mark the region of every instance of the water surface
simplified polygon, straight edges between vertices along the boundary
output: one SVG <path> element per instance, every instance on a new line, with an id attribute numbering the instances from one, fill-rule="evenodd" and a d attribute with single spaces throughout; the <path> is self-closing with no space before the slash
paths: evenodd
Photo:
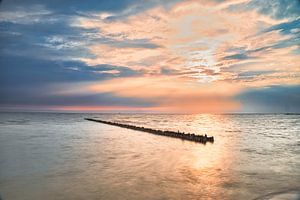
<path id="1" fill-rule="evenodd" d="M 108 114 L 68 114 L 46 113 L 0 113 L 0 193 L 3 200 L 65 199 L 299 199 L 300 183 L 300 115 L 271 114 L 208 115 Z M 92 117 L 158 129 L 189 132 L 212 135 L 216 138 L 214 143 L 201 144 L 174 138 L 164 137 L 83 120 L 84 117 Z"/>

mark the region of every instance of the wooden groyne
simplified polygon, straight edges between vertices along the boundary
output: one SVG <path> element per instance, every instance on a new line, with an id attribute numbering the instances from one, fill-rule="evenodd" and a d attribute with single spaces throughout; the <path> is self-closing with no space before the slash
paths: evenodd
<path id="1" fill-rule="evenodd" d="M 187 140 L 205 144 L 207 142 L 214 142 L 214 137 L 207 137 L 207 135 L 196 135 L 193 133 L 191 134 L 189 133 L 169 131 L 165 131 L 148 128 L 131 125 L 114 122 L 107 121 L 96 119 L 89 118 L 85 118 L 85 120 L 102 123 L 104 124 L 116 126 L 120 127 L 134 130 L 141 131 L 158 135 L 166 136 L 170 137 L 179 138 L 183 140 Z"/>

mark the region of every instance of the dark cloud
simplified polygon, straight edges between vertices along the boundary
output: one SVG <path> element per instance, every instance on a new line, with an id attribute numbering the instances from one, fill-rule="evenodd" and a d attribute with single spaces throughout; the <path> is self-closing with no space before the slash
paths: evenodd
<path id="1" fill-rule="evenodd" d="M 247 51 L 246 53 L 242 54 L 244 53 L 240 53 L 224 57 L 225 60 L 244 60 L 252 58 L 255 58 L 251 56 L 250 57 Z"/>
<path id="2" fill-rule="evenodd" d="M 0 105 L 40 105 L 44 106 L 51 105 L 57 105 L 62 106 L 66 105 L 117 106 L 146 106 L 152 104 L 147 101 L 130 98 L 121 98 L 108 93 L 103 94 L 51 95 L 56 93 L 50 85 L 56 84 L 85 82 L 106 80 L 117 77 L 137 76 L 143 72 L 133 70 L 125 66 L 99 65 L 93 66 L 89 66 L 82 62 L 74 61 L 80 58 L 92 58 L 95 56 L 89 52 L 89 46 L 95 44 L 107 44 L 115 47 L 128 48 L 159 48 L 159 46 L 151 43 L 147 39 L 137 40 L 133 40 L 125 39 L 121 41 L 116 41 L 111 38 L 104 37 L 98 29 L 84 29 L 76 26 L 74 19 L 79 16 L 89 17 L 93 16 L 93 12 L 109 12 L 120 13 L 129 8 L 134 12 L 139 12 L 159 4 L 159 1 L 143 1 L 139 0 L 133 1 L 90 1 L 87 4 L 77 0 L 73 1 L 44 1 L 30 0 L 26 1 L 16 0 L 12 1 L 4 0 L 0 7 L 0 81 Z M 173 2 L 167 0 L 164 5 Z"/>
<path id="3" fill-rule="evenodd" d="M 120 77 L 125 77 L 138 75 L 140 72 L 132 70 L 126 67 L 106 65 L 88 66 L 85 63 L 76 61 L 49 61 L 35 58 L 31 58 L 15 56 L 0 56 L 0 83 L 1 87 L 9 86 L 11 87 L 23 85 L 35 85 L 62 82 L 92 81 L 100 80 L 104 80 L 109 78 Z M 104 73 L 110 70 L 115 70 L 120 72 L 118 74 L 114 74 Z"/>
<path id="4" fill-rule="evenodd" d="M 65 94 L 55 95 L 56 91 L 52 86 L 53 84 L 58 85 L 65 83 L 72 83 L 96 81 L 100 81 L 120 76 L 123 77 L 137 75 L 139 72 L 134 71 L 126 67 L 113 66 L 107 65 L 88 66 L 81 62 L 70 61 L 66 62 L 57 61 L 57 62 L 21 57 L 0 56 L 0 106 L 36 105 L 43 106 L 51 105 L 60 106 L 72 105 L 77 106 L 85 106 L 89 105 L 94 106 L 146 106 L 152 103 L 144 100 L 129 98 L 118 97 L 108 93 L 102 94 L 91 94 L 63 95 Z M 119 72 L 115 74 L 106 73 L 113 70 Z"/>
<path id="5" fill-rule="evenodd" d="M 10 90 L 4 95 L 0 99 L 0 108 L 5 106 L 9 107 L 20 106 L 46 106 L 44 107 L 51 106 L 121 106 L 140 107 L 144 107 L 153 106 L 154 103 L 147 100 L 131 98 L 122 97 L 116 96 L 110 93 L 90 94 L 63 95 L 65 94 L 57 95 L 49 94 L 49 92 L 46 92 L 41 89 L 25 90 L 21 88 L 18 90 L 18 94 L 14 93 L 17 91 Z"/>
<path id="6" fill-rule="evenodd" d="M 25 1 L 21 0 L 13 0 L 15 1 L 8 0 L 4 0 L 1 5 L 3 10 L 9 10 L 13 9 L 17 7 L 29 7 L 33 5 L 40 5 L 42 4 L 48 7 L 49 9 L 54 10 L 58 13 L 72 13 L 76 11 L 77 10 L 86 10 L 109 11 L 116 11 L 114 12 L 119 11 L 123 9 L 126 9 L 131 4 L 131 0 L 123 0 L 109 1 L 101 0 L 97 1 L 95 0 L 91 0 L 88 2 L 83 2 L 82 0 L 64 1 L 59 0 L 45 1 L 42 2 L 38 0 L 29 0 Z"/>
<path id="7" fill-rule="evenodd" d="M 243 77 L 252 77 L 261 75 L 270 74 L 277 72 L 279 71 L 271 70 L 266 70 L 264 71 L 248 71 L 239 73 L 238 76 Z"/>
<path id="8" fill-rule="evenodd" d="M 163 67 L 159 70 L 161 70 L 160 73 L 166 75 L 170 75 L 176 73 L 176 71 L 173 71 L 175 70 L 170 68 L 164 67 Z"/>
<path id="9" fill-rule="evenodd" d="M 300 9 L 300 1 L 298 0 L 275 0 L 277 1 L 271 0 L 263 0 L 265 1 L 257 0 L 253 0 L 247 5 L 250 7 L 255 8 L 260 12 L 263 14 L 269 15 L 274 18 L 278 19 L 289 18 L 297 18 L 299 17 Z"/>
<path id="10" fill-rule="evenodd" d="M 167 7 L 181 0 L 166 0 L 162 1 L 156 0 L 115 0 L 111 1 L 107 0 L 88 0 L 90 1 L 74 0 L 70 1 L 60 0 L 42 1 L 38 0 L 12 0 L 14 1 L 8 0 L 4 0 L 1 5 L 0 9 L 5 10 L 13 10 L 16 8 L 29 7 L 35 5 L 43 5 L 47 8 L 57 13 L 70 14 L 77 14 L 81 12 L 106 12 L 121 13 L 127 11 L 127 12 L 123 14 L 135 14 L 143 11 L 158 5 L 162 6 Z"/>
<path id="11" fill-rule="evenodd" d="M 300 1 L 298 0 L 253 0 L 247 3 L 243 3 L 236 5 L 231 6 L 230 5 L 229 10 L 233 11 L 244 10 L 256 10 L 262 14 L 271 16 L 273 18 L 278 19 L 282 19 L 287 18 L 296 19 L 299 17 L 300 9 Z"/>
<path id="12" fill-rule="evenodd" d="M 282 23 L 272 26 L 269 28 L 263 31 L 264 32 L 278 31 L 282 34 L 285 35 L 289 35 L 290 37 L 289 39 L 283 40 L 276 43 L 271 47 L 274 48 L 283 48 L 297 45 L 299 50 L 300 50 L 300 19 L 299 17 L 298 19 L 283 23 Z M 298 52 L 300 55 L 300 51 Z"/>
<path id="13" fill-rule="evenodd" d="M 294 86 L 273 86 L 265 88 L 259 89 L 254 89 L 248 90 L 237 96 L 236 99 L 240 101 L 243 105 L 243 111 L 248 112 L 281 112 L 285 113 L 289 112 L 293 112 L 300 113 L 300 85 L 296 85 Z"/>
<path id="14" fill-rule="evenodd" d="M 281 23 L 273 26 L 265 30 L 264 32 L 268 32 L 276 30 L 279 30 L 281 33 L 286 34 L 292 34 L 296 32 L 293 32 L 294 29 L 299 29 L 300 28 L 300 18 L 298 19 L 287 22 Z M 300 32 L 299 30 L 297 32 L 297 33 Z M 300 16 L 300 13 L 299 14 Z"/>
<path id="15" fill-rule="evenodd" d="M 251 82 L 253 82 L 259 80 L 264 80 L 270 78 L 271 75 L 275 73 L 280 72 L 281 71 L 269 70 L 261 70 L 259 71 L 246 71 L 238 73 L 237 74 L 235 78 L 232 80 L 236 81 Z"/>
<path id="16" fill-rule="evenodd" d="M 79 27 L 74 24 L 74 16 L 63 15 L 63 14 L 53 16 L 53 14 L 50 16 L 44 16 L 38 21 L 34 23 L 29 23 L 19 22 L 19 19 L 15 19 L 4 20 L 0 18 L 0 37 L 1 45 L 0 50 L 1 54 L 30 57 L 37 57 L 52 60 L 66 60 L 82 58 L 92 58 L 95 56 L 89 52 L 89 47 L 94 44 L 106 44 L 114 47 L 127 48 L 147 48 L 151 49 L 156 48 L 160 48 L 160 46 L 152 43 L 145 39 L 128 40 L 130 39 L 115 40 L 109 36 L 102 36 L 100 29 L 87 29 Z M 57 20 L 50 21 L 44 20 L 52 17 Z"/>
<path id="17" fill-rule="evenodd" d="M 152 44 L 154 43 L 149 42 L 149 40 L 145 39 L 137 39 L 135 40 L 123 40 L 122 42 L 118 41 L 119 42 L 109 41 L 109 44 L 114 47 L 125 48 L 143 48 L 152 49 L 158 48 L 162 47 L 156 44 Z"/>
<path id="18" fill-rule="evenodd" d="M 26 57 L 36 59 L 36 58 L 50 60 L 66 60 L 81 57 L 92 57 L 87 47 L 93 40 L 88 38 L 84 38 L 83 34 L 90 34 L 96 31 L 92 29 L 82 29 L 68 26 L 69 22 L 68 19 L 61 19 L 63 20 L 51 23 L 27 24 L 17 24 L 10 22 L 0 22 L 0 39 L 1 43 L 0 52 L 3 55 L 9 55 Z M 59 38 L 60 40 L 55 41 L 55 38 Z"/>

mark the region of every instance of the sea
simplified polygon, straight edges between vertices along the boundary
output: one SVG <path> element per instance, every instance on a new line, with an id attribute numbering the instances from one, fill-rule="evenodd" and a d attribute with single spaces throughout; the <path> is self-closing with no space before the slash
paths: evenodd
<path id="1" fill-rule="evenodd" d="M 300 115 L 294 114 L 143 114 L 133 114 L 63 113 L 9 113 L 1 112 L 0 117 L 0 200 L 78 200 L 86 199 L 123 200 L 208 199 L 250 200 L 273 199 L 300 199 Z M 137 131 L 84 120 L 87 117 L 163 130 L 178 131 L 203 135 L 214 136 L 215 142 L 204 144 Z"/>

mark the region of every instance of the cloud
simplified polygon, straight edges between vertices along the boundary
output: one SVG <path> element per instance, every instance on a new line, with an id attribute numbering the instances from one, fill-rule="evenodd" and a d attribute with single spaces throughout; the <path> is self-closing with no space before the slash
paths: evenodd
<path id="1" fill-rule="evenodd" d="M 275 0 L 277 1 L 270 0 L 266 0 L 262 1 L 258 0 L 247 0 L 249 1 L 245 1 L 237 2 L 233 4 L 229 4 L 226 8 L 228 10 L 232 11 L 243 12 L 251 10 L 254 10 L 262 15 L 271 17 L 272 18 L 277 20 L 281 20 L 285 21 L 292 20 L 299 18 L 300 7 L 300 3 L 299 0 Z"/>
<path id="2" fill-rule="evenodd" d="M 240 94 L 236 98 L 243 104 L 243 111 L 248 112 L 291 112 L 300 113 L 300 85 L 294 85 L 292 86 L 272 86 L 264 88 L 248 90 Z"/>
<path id="3" fill-rule="evenodd" d="M 277 1 L 270 0 L 266 0 L 262 1 L 258 0 L 253 0 L 247 4 L 246 7 L 250 9 L 256 9 L 261 13 L 266 15 L 270 15 L 272 17 L 277 19 L 290 18 L 294 19 L 299 17 L 300 9 L 300 1 L 298 0 L 275 0 Z"/>
<path id="4" fill-rule="evenodd" d="M 140 72 L 137 72 L 125 67 L 104 65 L 92 66 L 94 67 L 88 66 L 81 62 L 76 62 L 72 61 L 64 62 L 59 61 L 55 62 L 29 58 L 19 57 L 11 57 L 2 55 L 0 61 L 0 105 L 33 105 L 40 105 L 64 106 L 68 105 L 77 106 L 90 104 L 96 106 L 104 106 L 108 105 L 113 106 L 122 105 L 121 102 L 128 106 L 147 105 L 140 101 L 130 98 L 119 98 L 108 93 L 102 94 L 93 94 L 83 95 L 79 92 L 70 96 L 62 94 L 58 95 L 54 92 L 64 84 L 76 85 L 77 82 L 85 82 L 105 80 L 115 77 L 137 76 Z"/>
<path id="5" fill-rule="evenodd" d="M 186 1 L 176 4 L 168 10 L 158 7 L 121 19 L 111 21 L 106 19 L 100 14 L 96 17 L 79 17 L 76 21 L 76 26 L 88 29 L 98 29 L 100 35 L 113 41 L 112 43 L 93 44 L 89 48 L 90 52 L 95 57 L 87 58 L 81 58 L 82 61 L 92 65 L 107 63 L 113 65 L 124 65 L 136 70 L 143 70 L 145 74 L 151 75 L 155 74 L 166 73 L 165 68 L 168 74 L 188 77 L 192 80 L 200 82 L 230 81 L 237 82 L 246 86 L 255 87 L 255 83 L 259 87 L 270 84 L 282 82 L 292 84 L 297 83 L 298 72 L 297 67 L 299 62 L 294 54 L 297 39 L 290 34 L 283 35 L 276 26 L 287 20 L 275 19 L 261 14 L 247 6 L 243 12 L 231 8 L 250 3 L 247 1 L 229 1 L 220 3 L 204 1 Z M 145 40 L 157 47 L 149 49 L 145 47 L 130 48 L 123 44 L 128 40 Z M 271 75 L 264 74 L 264 76 L 250 78 L 239 74 L 251 71 L 265 71 L 273 70 L 278 72 Z M 241 66 L 239 70 L 232 70 L 237 65 Z M 274 61 L 274 56 L 280 60 Z"/>
<path id="6" fill-rule="evenodd" d="M 154 106 L 153 102 L 146 100 L 127 97 L 120 97 L 108 92 L 102 93 L 93 93 L 85 94 L 78 92 L 71 94 L 57 94 L 57 91 L 65 84 L 69 84 L 74 86 L 79 82 L 81 83 L 93 81 L 105 80 L 116 77 L 136 76 L 139 72 L 132 71 L 131 69 L 124 67 L 104 65 L 92 66 L 87 66 L 83 63 L 79 62 L 56 62 L 34 59 L 19 57 L 15 57 L 1 56 L 0 67 L 0 107 L 15 109 L 13 108 L 24 109 L 28 108 L 37 109 L 66 109 L 70 108 L 88 110 L 92 108 L 101 110 L 105 110 L 107 106 L 110 110 L 119 109 L 130 109 Z"/>
<path id="7" fill-rule="evenodd" d="M 6 10 L 1 7 L 0 8 L 2 8 L 0 14 L 0 22 L 8 22 L 16 24 L 34 24 L 43 22 L 52 22 L 57 20 L 51 11 L 46 8 L 42 5 L 34 5 L 27 8 L 17 7 L 15 9 L 11 10 Z"/>
<path id="8" fill-rule="evenodd" d="M 204 112 L 221 112 L 239 109 L 240 105 L 235 98 L 239 93 L 275 85 L 298 85 L 300 80 L 299 39 L 299 1 L 286 1 L 230 0 L 226 1 L 216 0 L 189 0 L 181 1 L 173 0 L 161 1 L 155 0 L 143 1 L 139 0 L 91 1 L 87 4 L 77 0 L 71 2 L 61 1 L 16 0 L 14 1 L 3 1 L 0 6 L 0 38 L 1 42 L 0 53 L 0 92 L 5 98 L 2 103 L 34 105 L 68 106 L 73 108 L 83 106 L 87 108 L 86 102 L 99 108 L 114 106 L 122 109 L 122 101 L 126 107 L 138 106 L 163 111 Z M 21 101 L 20 95 L 25 98 Z M 34 100 L 29 99 L 36 96 Z"/>
<path id="9" fill-rule="evenodd" d="M 16 98 L 16 94 L 10 90 L 10 94 L 3 95 L 0 101 L 0 105 L 11 106 L 17 105 L 20 106 L 46 106 L 44 107 L 51 106 L 61 106 L 59 107 L 69 106 L 88 107 L 99 106 L 106 107 L 104 106 L 113 107 L 117 106 L 122 107 L 137 107 L 135 108 L 144 107 L 153 107 L 154 103 L 146 100 L 131 98 L 122 97 L 116 96 L 110 93 L 90 94 L 62 95 L 63 94 L 57 95 L 50 94 L 41 90 L 34 90 L 36 91 L 28 90 L 19 90 L 17 95 L 22 95 L 22 98 Z"/>
<path id="10" fill-rule="evenodd" d="M 42 22 L 37 24 L 17 24 L 9 22 L 0 22 L 1 27 L 0 32 L 0 39 L 2 44 L 0 48 L 1 54 L 12 56 L 17 56 L 32 58 L 38 57 L 47 60 L 70 60 L 78 58 L 78 56 L 91 56 L 85 46 L 87 44 L 92 40 L 87 40 L 80 35 L 81 31 L 78 29 L 68 26 L 69 19 L 61 16 L 57 18 L 63 17 L 58 21 L 51 23 L 45 22 L 47 23 Z M 92 30 L 85 30 L 86 33 L 92 32 Z"/>
<path id="11" fill-rule="evenodd" d="M 148 76 L 150 77 L 120 78 L 98 82 L 71 84 L 66 84 L 57 89 L 58 94 L 68 94 L 70 95 L 78 93 L 87 94 L 105 93 L 109 92 L 119 97 L 126 98 L 131 98 L 145 100 L 152 102 L 157 106 L 159 111 L 164 112 L 220 112 L 231 111 L 239 108 L 239 104 L 233 99 L 234 95 L 239 92 L 239 87 L 228 84 L 220 84 L 210 85 L 199 83 L 192 83 L 187 79 L 183 78 L 179 79 L 175 76 Z"/>
<path id="12" fill-rule="evenodd" d="M 294 46 L 298 46 L 298 51 L 294 51 L 294 53 L 300 54 L 300 28 L 299 30 L 300 24 L 300 18 L 298 18 L 298 19 L 287 22 L 281 23 L 273 26 L 263 31 L 265 32 L 269 32 L 278 31 L 283 35 L 288 35 L 291 37 L 287 39 L 279 41 L 273 45 L 273 48 L 282 48 Z"/>
<path id="13" fill-rule="evenodd" d="M 235 54 L 233 55 L 232 55 L 224 57 L 224 59 L 229 60 L 244 60 L 249 59 L 254 57 L 251 57 L 247 54 Z"/>
<path id="14" fill-rule="evenodd" d="M 89 66 L 81 62 L 75 61 L 46 61 L 42 59 L 7 56 L 2 55 L 0 63 L 1 66 L 0 71 L 0 82 L 2 87 L 7 86 L 15 86 L 15 87 L 27 85 L 32 86 L 42 84 L 56 83 L 65 82 L 89 81 L 98 80 L 103 80 L 115 77 L 121 77 L 136 76 L 143 72 L 141 72 L 132 70 L 126 67 L 118 66 L 105 65 Z M 119 71 L 117 74 L 107 72 Z"/>
<path id="15" fill-rule="evenodd" d="M 85 3 L 81 0 L 74 0 L 71 2 L 67 1 L 55 0 L 49 1 L 29 0 L 25 1 L 21 0 L 15 0 L 13 1 L 3 1 L 1 5 L 0 9 L 5 10 L 14 10 L 17 8 L 24 8 L 29 9 L 34 5 L 43 5 L 49 9 L 55 11 L 55 13 L 59 14 L 63 13 L 69 15 L 79 14 L 83 13 L 85 16 L 87 12 L 88 13 L 93 14 L 93 12 L 99 12 L 114 13 L 118 15 L 126 16 L 139 13 L 154 7 L 158 5 L 162 5 L 168 7 L 174 3 L 178 2 L 178 0 L 165 0 L 162 2 L 158 0 L 149 0 L 145 1 L 139 0 L 116 0 L 112 1 L 100 0 L 91 0 L 87 3 Z"/>
<path id="16" fill-rule="evenodd" d="M 291 21 L 278 24 L 275 25 L 265 30 L 265 32 L 276 31 L 276 30 L 280 30 L 281 33 L 286 34 L 290 34 L 297 33 L 299 32 L 297 28 L 299 28 L 300 24 L 300 17 L 299 19 L 293 20 Z"/>

